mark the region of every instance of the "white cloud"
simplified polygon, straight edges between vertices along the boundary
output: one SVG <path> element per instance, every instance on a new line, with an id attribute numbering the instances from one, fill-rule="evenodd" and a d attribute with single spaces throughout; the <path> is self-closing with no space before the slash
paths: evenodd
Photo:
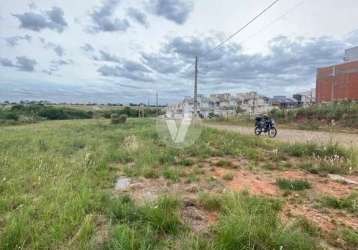
<path id="1" fill-rule="evenodd" d="M 340 62 L 345 48 L 349 46 L 358 45 L 357 30 L 358 17 L 356 13 L 358 2 L 351 0 L 343 0 L 338 4 L 333 1 L 318 0 L 313 2 L 306 1 L 287 15 L 270 25 L 275 20 L 297 4 L 300 0 L 281 2 L 224 47 L 214 52 L 209 52 L 215 45 L 245 23 L 270 2 L 269 0 L 255 1 L 245 0 L 241 1 L 189 0 L 152 1 L 144 0 L 123 1 L 115 0 L 90 0 L 80 4 L 68 0 L 58 1 L 54 4 L 45 0 L 36 1 L 36 6 L 23 4 L 23 0 L 15 0 L 2 2 L 0 28 L 0 101 L 16 96 L 15 82 L 19 89 L 26 89 L 19 97 L 27 99 L 34 97 L 39 89 L 44 93 L 43 97 L 59 100 L 82 99 L 115 100 L 114 96 L 120 96 L 120 101 L 145 101 L 148 94 L 153 94 L 157 88 L 162 90 L 161 96 L 165 102 L 174 101 L 192 93 L 193 75 L 191 64 L 196 54 L 208 54 L 206 58 L 200 58 L 199 89 L 201 93 L 249 90 L 258 90 L 264 94 L 290 94 L 297 89 L 311 88 L 314 84 L 316 67 Z M 67 95 L 61 95 L 65 89 Z M 88 33 L 88 26 L 93 31 Z"/>

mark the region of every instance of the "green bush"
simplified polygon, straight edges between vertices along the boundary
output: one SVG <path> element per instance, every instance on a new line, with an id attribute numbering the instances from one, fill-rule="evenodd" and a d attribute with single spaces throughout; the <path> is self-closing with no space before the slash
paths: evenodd
<path id="1" fill-rule="evenodd" d="M 5 109 L 0 109 L 0 120 L 4 119 L 5 120 L 19 121 L 20 123 L 24 123 L 28 122 L 29 123 L 38 120 L 56 120 L 79 119 L 89 119 L 93 117 L 93 112 L 80 110 L 66 107 L 59 107 L 47 105 L 39 104 L 34 104 L 22 105 L 14 105 L 9 109 L 3 110 Z"/>
<path id="2" fill-rule="evenodd" d="M 354 128 L 358 128 L 358 103 L 354 102 L 345 101 L 341 102 L 336 102 L 324 104 L 316 104 L 309 107 L 303 107 L 298 109 L 288 110 L 286 111 L 275 109 L 270 112 L 270 115 L 275 119 L 280 122 L 291 122 L 298 123 L 298 128 L 309 129 L 317 129 L 321 123 L 323 124 L 330 125 L 331 120 L 335 120 L 338 124 L 342 126 Z M 304 122 L 301 124 L 299 123 Z"/>
<path id="3" fill-rule="evenodd" d="M 277 179 L 276 182 L 280 189 L 285 190 L 300 191 L 302 190 L 311 188 L 311 184 L 306 180 L 295 180 L 281 179 Z"/>
<path id="4" fill-rule="evenodd" d="M 122 124 L 126 123 L 128 116 L 124 114 L 118 115 L 120 114 L 114 113 L 112 114 L 111 115 L 111 123 L 114 124 Z"/>
<path id="5" fill-rule="evenodd" d="M 123 114 L 119 116 L 119 119 L 120 123 L 126 123 L 126 122 L 128 118 L 128 116 L 124 114 Z"/>

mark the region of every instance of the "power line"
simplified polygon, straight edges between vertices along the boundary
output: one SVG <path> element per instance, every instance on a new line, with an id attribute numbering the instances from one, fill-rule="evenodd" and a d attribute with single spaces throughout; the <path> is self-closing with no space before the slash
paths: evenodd
<path id="1" fill-rule="evenodd" d="M 283 14 L 277 18 L 273 20 L 267 25 L 264 26 L 258 31 L 248 37 L 240 42 L 240 43 L 244 43 L 259 34 L 260 34 L 266 30 L 271 26 L 280 20 L 284 18 L 290 13 L 294 11 L 303 4 L 305 0 L 303 0 L 299 2 L 298 3 L 288 10 Z"/>
<path id="2" fill-rule="evenodd" d="M 211 50 L 208 52 L 211 52 L 219 48 L 227 42 L 237 35 L 252 23 L 266 12 L 281 0 L 276 0 L 273 2 L 252 19 L 238 30 L 216 46 Z"/>
<path id="3" fill-rule="evenodd" d="M 197 55 L 202 58 L 206 56 L 213 51 L 214 51 L 219 48 L 227 42 L 237 35 L 246 28 L 252 23 L 266 12 L 281 0 L 276 0 L 273 2 L 264 9 L 257 15 L 253 18 L 247 23 L 243 26 L 237 31 L 228 37 L 228 38 L 221 42 L 213 48 L 209 50 L 206 54 Z M 195 65 L 195 61 L 191 63 L 182 71 L 185 71 L 194 65 Z"/>
<path id="4" fill-rule="evenodd" d="M 266 30 L 271 26 L 280 20 L 284 18 L 290 13 L 294 11 L 299 7 L 305 2 L 305 0 L 301 0 L 291 8 L 289 9 L 284 13 L 270 22 L 269 24 L 264 26 L 257 32 L 256 32 L 245 39 L 239 42 L 241 44 L 246 42 L 257 35 L 260 34 Z M 193 63 L 192 63 L 186 67 L 185 68 L 183 71 L 187 70 L 187 69 L 193 65 L 195 64 Z M 204 68 L 208 68 L 208 66 L 204 66 Z M 215 48 L 211 49 L 214 50 Z"/>
<path id="5" fill-rule="evenodd" d="M 257 15 L 253 18 L 247 23 L 238 30 L 231 35 L 226 39 L 220 43 L 212 49 L 207 52 L 206 55 L 201 55 L 201 57 L 205 57 L 208 54 L 214 51 L 219 48 L 227 42 L 237 35 L 252 23 L 270 9 L 281 0 L 275 0 L 268 6 L 264 9 Z M 198 56 L 196 56 L 195 65 L 195 74 L 194 93 L 194 110 L 196 116 L 197 108 L 197 88 L 198 68 Z"/>

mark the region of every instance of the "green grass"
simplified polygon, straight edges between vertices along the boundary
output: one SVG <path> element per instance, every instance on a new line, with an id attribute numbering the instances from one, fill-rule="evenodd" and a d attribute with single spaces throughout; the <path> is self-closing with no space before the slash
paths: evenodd
<path id="1" fill-rule="evenodd" d="M 349 246 L 353 249 L 358 246 L 358 231 L 353 229 L 345 228 L 340 231 L 340 235 L 346 243 Z"/>
<path id="2" fill-rule="evenodd" d="M 199 194 L 199 204 L 205 208 L 207 210 L 212 211 L 216 211 L 221 209 L 222 205 L 222 198 L 221 196 L 217 194 L 213 194 L 205 192 Z"/>
<path id="3" fill-rule="evenodd" d="M 313 237 L 318 237 L 320 234 L 320 228 L 304 217 L 299 217 L 297 218 L 296 218 L 292 226 L 293 227 L 302 229 L 304 232 Z"/>
<path id="4" fill-rule="evenodd" d="M 332 196 L 327 196 L 323 198 L 321 202 L 323 206 L 337 209 L 341 209 L 354 213 L 358 214 L 358 194 L 356 193 L 354 193 L 346 197 L 341 198 L 337 198 Z"/>
<path id="5" fill-rule="evenodd" d="M 139 226 L 132 226 L 125 224 L 118 224 L 114 229 L 112 233 L 112 237 L 111 241 L 106 243 L 105 249 L 111 250 L 115 250 L 119 249 L 124 250 L 149 249 L 156 249 L 156 241 L 155 234 L 151 227 L 144 228 Z"/>
<path id="6" fill-rule="evenodd" d="M 280 189 L 285 190 L 295 191 L 299 191 L 312 188 L 311 187 L 311 184 L 306 180 L 296 180 L 282 179 L 278 179 L 277 178 L 276 183 Z"/>
<path id="7" fill-rule="evenodd" d="M 166 233 L 175 234 L 179 231 L 181 224 L 179 213 L 180 203 L 177 199 L 170 197 L 162 197 L 154 205 L 150 204 L 145 206 L 141 208 L 144 218 L 154 229 L 160 233 Z"/>
<path id="8" fill-rule="evenodd" d="M 0 249 L 13 249 L 19 247 L 23 247 L 35 249 L 46 248 L 57 248 L 68 243 L 91 214 L 98 214 L 106 206 L 102 202 L 103 188 L 111 186 L 112 181 L 109 173 L 108 162 L 117 145 L 112 141 L 113 133 L 113 128 L 109 126 L 99 126 L 92 122 L 76 121 L 77 123 L 69 122 L 44 123 L 19 127 L 10 127 L 2 128 L 0 135 L 1 144 L 0 149 L 0 175 L 3 179 L 0 183 L 0 217 L 3 218 L 0 237 Z M 117 136 L 119 142 L 121 137 L 120 130 Z M 78 147 L 79 138 L 83 145 Z M 76 247 L 77 242 L 74 242 L 72 247 Z"/>
<path id="9" fill-rule="evenodd" d="M 79 230 L 85 232 L 89 237 L 93 236 L 92 230 L 80 228 L 94 228 L 96 216 L 102 214 L 108 204 L 108 199 L 103 199 L 112 188 L 119 166 L 123 166 L 123 170 L 133 176 L 143 175 L 155 177 L 156 173 L 153 169 L 161 164 L 171 164 L 174 155 L 180 153 L 171 149 L 161 146 L 154 131 L 154 123 L 150 120 L 129 120 L 126 124 L 112 125 L 107 120 L 79 120 L 73 121 L 42 122 L 44 123 L 12 127 L 2 127 L 0 134 L 0 219 L 0 249 L 13 249 L 19 247 L 34 249 L 52 248 L 57 249 L 67 245 Z M 123 143 L 129 135 L 134 135 L 138 141 L 138 149 L 129 149 Z M 81 236 L 70 246 L 75 249 L 84 247 L 83 242 L 91 241 Z M 93 215 L 94 220 L 86 223 L 86 218 Z"/>
<path id="10" fill-rule="evenodd" d="M 163 242 L 163 236 L 168 235 L 177 235 L 181 231 L 185 231 L 185 227 L 181 223 L 179 211 L 181 204 L 176 198 L 164 196 L 153 203 L 148 203 L 138 207 L 131 198 L 127 196 L 123 196 L 116 199 L 111 199 L 107 212 L 113 223 L 114 227 L 112 234 L 112 238 L 106 243 L 106 249 L 157 249 Z"/>
<path id="11" fill-rule="evenodd" d="M 55 121 L 17 126 L 0 127 L 0 249 L 174 249 L 180 245 L 184 249 L 234 249 L 261 249 L 260 244 L 268 249 L 279 249 L 278 245 L 283 243 L 284 249 L 305 249 L 302 244 L 311 244 L 311 236 L 302 229 L 289 230 L 282 227 L 277 214 L 279 207 L 276 201 L 242 195 L 229 198 L 220 194 L 203 193 L 199 195 L 199 205 L 204 209 L 220 213 L 219 225 L 208 235 L 194 234 L 183 222 L 181 216 L 182 205 L 179 198 L 161 197 L 153 203 L 136 204 L 130 196 L 113 196 L 112 190 L 117 176 L 122 175 L 155 179 L 162 176 L 174 182 L 183 181 L 195 182 L 204 179 L 204 171 L 199 165 L 195 166 L 193 159 L 200 161 L 215 156 L 242 157 L 251 162 L 260 162 L 269 153 L 279 146 L 273 142 L 252 136 L 247 136 L 204 128 L 200 138 L 194 145 L 183 149 L 171 148 L 162 143 L 155 130 L 155 121 L 148 119 L 129 119 L 126 124 L 112 125 L 109 120 L 91 120 Z M 101 229 L 103 223 L 108 235 L 104 242 L 97 242 L 97 234 Z M 218 181 L 214 179 L 209 185 L 216 185 Z M 245 225 L 237 225 L 233 222 L 249 223 Z M 257 222 L 264 218 L 261 228 Z M 311 157 L 307 152 L 301 157 Z M 295 246 L 293 240 L 299 241 Z M 288 151 L 282 154 L 291 155 Z M 184 170 L 188 173 L 185 177 Z M 270 235 L 265 231 L 271 231 Z"/>
<path id="12" fill-rule="evenodd" d="M 191 159 L 184 159 L 180 161 L 180 165 L 187 166 L 192 166 L 194 163 L 195 162 Z"/>
<path id="13" fill-rule="evenodd" d="M 220 219 L 218 223 L 214 228 L 215 233 L 214 240 L 215 249 L 263 249 L 318 249 L 314 239 L 302 228 L 294 226 L 284 226 L 279 219 L 279 212 L 281 209 L 281 203 L 276 200 L 272 200 L 243 194 L 231 194 L 224 198 Z"/>
<path id="14" fill-rule="evenodd" d="M 199 181 L 200 179 L 197 175 L 191 174 L 187 176 L 186 183 L 191 183 Z"/>
<path id="15" fill-rule="evenodd" d="M 179 167 L 166 167 L 163 171 L 162 175 L 167 179 L 172 180 L 170 181 L 178 182 L 180 179 L 180 171 Z"/>
<path id="16" fill-rule="evenodd" d="M 281 150 L 291 156 L 300 157 L 309 156 L 326 157 L 330 157 L 335 156 L 340 157 L 344 159 L 348 159 L 350 157 L 350 153 L 349 150 L 346 150 L 336 144 L 323 145 L 313 144 L 301 144 L 295 143 L 297 144 L 284 144 L 281 146 Z"/>

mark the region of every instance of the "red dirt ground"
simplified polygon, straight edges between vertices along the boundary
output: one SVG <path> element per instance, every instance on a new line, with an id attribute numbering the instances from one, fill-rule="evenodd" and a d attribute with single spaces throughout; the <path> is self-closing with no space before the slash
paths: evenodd
<path id="1" fill-rule="evenodd" d="M 244 191 L 246 190 L 253 194 L 276 196 L 279 194 L 279 191 L 273 180 L 265 176 L 260 175 L 246 170 L 239 170 L 235 172 L 233 180 L 228 182 L 226 185 L 227 188 L 233 191 Z M 217 168 L 214 174 L 219 177 L 223 177 L 229 170 L 221 169 Z"/>
<path id="2" fill-rule="evenodd" d="M 177 183 L 162 178 L 156 179 L 149 179 L 141 178 L 132 180 L 128 190 L 137 202 L 150 201 L 155 200 L 159 195 L 166 194 L 173 194 L 182 197 L 185 202 L 182 211 L 182 216 L 184 223 L 189 225 L 197 232 L 205 230 L 211 225 L 217 223 L 218 215 L 216 212 L 210 212 L 199 206 L 196 201 L 198 193 L 202 191 L 220 193 L 225 190 L 238 191 L 247 191 L 255 195 L 261 195 L 271 197 L 279 197 L 286 201 L 282 213 L 282 219 L 287 220 L 297 217 L 304 217 L 315 224 L 324 232 L 331 232 L 342 226 L 349 227 L 358 231 L 358 217 L 353 214 L 340 210 L 325 208 L 319 205 L 319 200 L 325 196 L 333 196 L 338 198 L 345 197 L 358 190 L 358 185 L 346 184 L 333 180 L 328 177 L 313 174 L 297 169 L 283 171 L 281 170 L 270 170 L 259 168 L 253 170 L 248 168 L 247 161 L 241 159 L 223 158 L 217 157 L 207 159 L 196 166 L 196 169 L 200 168 L 203 172 L 195 174 L 200 177 L 198 181 L 191 183 L 186 182 L 185 176 Z M 308 180 L 313 187 L 309 190 L 297 192 L 286 192 L 279 189 L 276 184 L 277 178 L 296 179 L 301 179 Z M 225 166 L 217 166 L 220 160 L 229 161 L 232 163 Z M 233 175 L 233 180 L 224 180 L 224 176 L 229 173 Z M 187 167 L 184 172 L 188 175 L 193 171 L 194 167 Z M 347 178 L 358 182 L 358 176 L 344 176 Z"/>
<path id="3" fill-rule="evenodd" d="M 212 174 L 218 177 L 222 177 L 229 172 L 234 173 L 234 179 L 225 183 L 226 188 L 233 191 L 242 191 L 246 190 L 255 195 L 274 196 L 283 196 L 284 192 L 280 190 L 275 184 L 276 178 L 299 179 L 307 180 L 312 184 L 312 188 L 306 192 L 302 193 L 309 197 L 302 198 L 299 192 L 290 195 L 293 199 L 288 199 L 282 213 L 285 218 L 302 216 L 318 225 L 324 231 L 331 231 L 336 229 L 338 225 L 343 225 L 358 230 L 358 217 L 348 214 L 344 212 L 332 209 L 319 209 L 314 207 L 314 198 L 318 198 L 327 195 L 333 196 L 338 198 L 348 196 L 358 188 L 353 185 L 348 185 L 332 180 L 327 177 L 323 177 L 305 172 L 300 170 L 276 171 L 270 171 L 260 170 L 256 171 L 244 170 L 234 170 L 234 171 L 216 167 Z M 357 176 L 348 176 L 347 178 L 355 180 Z M 301 197 L 300 202 L 295 202 L 296 197 Z"/>

